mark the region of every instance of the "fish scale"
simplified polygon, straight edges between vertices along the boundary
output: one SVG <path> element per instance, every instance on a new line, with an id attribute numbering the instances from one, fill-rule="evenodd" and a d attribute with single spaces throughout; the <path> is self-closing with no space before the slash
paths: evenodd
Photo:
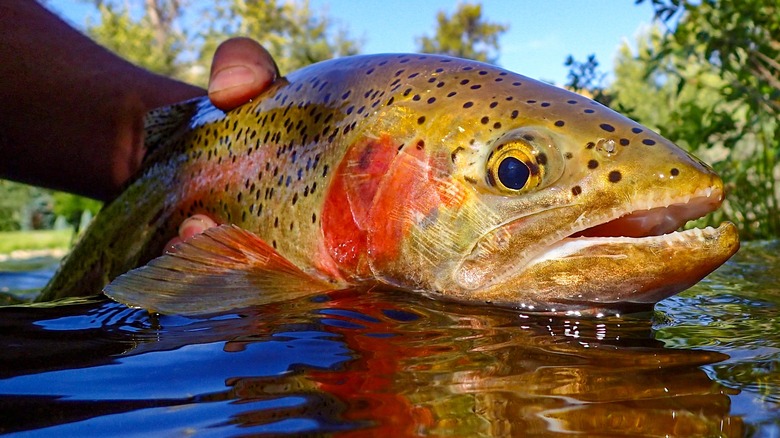
<path id="1" fill-rule="evenodd" d="M 254 101 L 224 114 L 202 98 L 154 111 L 147 117 L 147 154 L 142 171 L 123 195 L 104 209 L 44 292 L 45 299 L 99 292 L 112 279 L 157 257 L 183 219 L 203 212 L 225 226 L 183 246 L 183 255 L 167 255 L 158 264 L 131 272 L 132 288 L 120 280 L 109 286 L 109 296 L 158 310 L 157 295 L 194 306 L 171 311 L 212 311 L 218 298 L 202 297 L 198 286 L 186 292 L 170 284 L 203 281 L 227 286 L 230 278 L 247 277 L 250 285 L 267 284 L 271 262 L 277 271 L 312 280 L 310 291 L 359 284 L 381 284 L 459 299 L 518 303 L 560 300 L 567 292 L 551 293 L 547 285 L 540 301 L 531 293 L 514 292 L 526 266 L 568 236 L 599 228 L 629 228 L 618 220 L 639 210 L 654 211 L 663 198 L 688 206 L 675 211 L 674 225 L 713 209 L 721 202 L 722 183 L 710 169 L 655 133 L 589 99 L 486 64 L 443 56 L 403 54 L 349 57 L 316 64 L 283 77 Z M 704 270 L 721 263 L 734 246 L 735 237 L 712 236 L 719 249 Z M 282 280 L 256 293 L 256 303 L 293 294 Z M 189 253 L 198 254 L 197 276 L 178 267 Z M 628 230 L 640 237 L 648 236 L 651 225 L 642 224 Z M 511 190 L 502 179 L 519 178 L 517 169 L 528 174 Z M 580 282 L 591 282 L 581 267 L 574 267 Z M 192 304 L 183 294 L 190 293 L 208 304 Z M 640 213 L 639 217 L 658 222 L 658 215 Z M 240 243 L 251 232 L 247 247 Z M 214 242 L 238 242 L 232 247 Z"/>

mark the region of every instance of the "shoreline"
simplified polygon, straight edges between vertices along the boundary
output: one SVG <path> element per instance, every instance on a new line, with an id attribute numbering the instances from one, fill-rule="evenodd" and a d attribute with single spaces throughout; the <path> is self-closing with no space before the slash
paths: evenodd
<path id="1" fill-rule="evenodd" d="M 5 254 L 0 254 L 0 262 L 19 261 L 24 261 L 39 258 L 47 257 L 60 259 L 66 255 L 68 251 L 67 249 L 59 248 L 54 248 L 50 249 L 15 250 Z"/>

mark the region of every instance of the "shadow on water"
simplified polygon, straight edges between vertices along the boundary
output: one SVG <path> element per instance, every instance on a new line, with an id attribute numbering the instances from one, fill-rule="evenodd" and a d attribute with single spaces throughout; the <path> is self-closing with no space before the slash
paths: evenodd
<path id="1" fill-rule="evenodd" d="M 0 411 L 15 413 L 2 420 L 2 431 L 36 431 L 40 433 L 197 433 L 201 435 L 324 432 L 379 435 L 452 434 L 461 436 L 521 433 L 542 435 L 566 431 L 636 436 L 641 435 L 742 435 L 742 420 L 730 415 L 730 389 L 713 381 L 700 366 L 725 361 L 729 356 L 712 351 L 671 349 L 655 338 L 648 317 L 577 320 L 530 317 L 507 311 L 433 302 L 401 293 L 353 290 L 336 292 L 310 300 L 293 301 L 204 318 L 156 316 L 99 299 L 78 301 L 53 307 L 11 307 L 0 309 L 0 339 L 5 347 L 0 354 Z"/>

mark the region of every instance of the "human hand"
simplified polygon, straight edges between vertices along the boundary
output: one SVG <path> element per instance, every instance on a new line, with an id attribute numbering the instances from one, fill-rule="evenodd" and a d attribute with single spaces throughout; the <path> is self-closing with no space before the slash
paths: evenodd
<path id="1" fill-rule="evenodd" d="M 278 76 L 278 70 L 269 53 L 259 44 L 253 40 L 246 38 L 239 37 L 227 40 L 218 47 L 214 55 L 208 89 L 208 94 L 212 104 L 225 111 L 232 109 L 249 101 L 267 88 Z M 202 214 L 197 214 L 185 219 L 180 225 L 177 236 L 170 240 L 165 246 L 164 253 L 171 253 L 176 251 L 176 245 L 219 224 L 211 218 Z"/>
<path id="2" fill-rule="evenodd" d="M 270 55 L 260 44 L 249 38 L 238 37 L 227 40 L 220 45 L 215 52 L 212 64 L 208 89 L 208 95 L 212 103 L 217 107 L 226 111 L 246 103 L 266 89 L 278 76 L 278 69 Z"/>

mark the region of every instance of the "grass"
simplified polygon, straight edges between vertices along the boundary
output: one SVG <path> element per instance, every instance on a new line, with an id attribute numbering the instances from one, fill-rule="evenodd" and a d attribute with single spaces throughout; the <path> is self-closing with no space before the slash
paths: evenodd
<path id="1" fill-rule="evenodd" d="M 44 230 L 28 231 L 0 232 L 0 254 L 7 254 L 17 250 L 29 250 L 68 249 L 70 245 L 73 232 L 72 228 L 63 230 Z"/>

